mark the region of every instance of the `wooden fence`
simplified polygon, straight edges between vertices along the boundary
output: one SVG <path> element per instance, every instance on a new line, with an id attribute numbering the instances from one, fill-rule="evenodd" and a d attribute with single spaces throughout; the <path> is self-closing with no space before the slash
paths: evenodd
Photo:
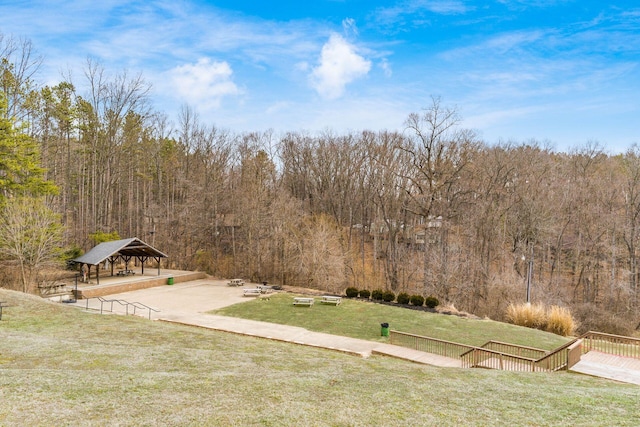
<path id="1" fill-rule="evenodd" d="M 548 352 L 543 350 L 531 347 L 524 346 L 501 342 L 492 340 L 482 345 L 481 348 L 492 350 L 502 353 L 511 355 L 518 356 L 530 359 L 537 359 L 542 357 L 548 354 Z"/>
<path id="2" fill-rule="evenodd" d="M 640 359 L 640 339 L 589 331 L 581 337 L 568 342 L 552 351 L 547 351 L 530 347 L 505 343 L 498 341 L 490 341 L 479 347 L 466 345 L 392 330 L 390 334 L 390 343 L 430 353 L 453 358 L 461 358 L 462 367 L 471 368 L 475 367 L 515 371 L 524 371 L 531 372 L 564 370 L 570 368 L 580 361 L 580 356 L 589 351 L 594 350 L 614 355 Z"/>
<path id="3" fill-rule="evenodd" d="M 471 368 L 475 367 L 504 370 L 533 372 L 546 371 L 554 371 L 567 368 L 570 358 L 569 352 L 572 351 L 571 361 L 581 354 L 581 342 L 577 345 L 575 339 L 550 352 L 526 346 L 522 346 L 495 341 L 490 341 L 479 347 L 461 344 L 438 339 L 391 330 L 390 335 L 390 343 L 430 353 L 453 358 L 461 358 L 462 367 Z"/>
<path id="4" fill-rule="evenodd" d="M 482 368 L 503 370 L 531 372 L 542 369 L 537 368 L 534 359 L 509 354 L 487 349 L 480 347 L 476 347 L 461 355 L 462 367 L 469 368 Z"/>
<path id="5" fill-rule="evenodd" d="M 583 354 L 592 350 L 614 355 L 640 359 L 640 339 L 629 337 L 590 331 L 585 334 L 581 337 L 583 341 Z"/>
<path id="6" fill-rule="evenodd" d="M 390 333 L 390 343 L 396 345 L 414 349 L 442 356 L 453 358 L 458 358 L 464 353 L 474 348 L 475 347 L 467 345 L 426 337 L 392 330 Z"/>

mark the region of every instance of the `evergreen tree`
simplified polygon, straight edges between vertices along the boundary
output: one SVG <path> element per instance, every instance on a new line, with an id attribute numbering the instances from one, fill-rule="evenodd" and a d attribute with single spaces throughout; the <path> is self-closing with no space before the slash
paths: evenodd
<path id="1" fill-rule="evenodd" d="M 40 164 L 40 151 L 37 142 L 27 134 L 20 132 L 16 125 L 15 120 L 7 116 L 7 104 L 5 95 L 0 92 L 0 202 L 4 202 L 8 198 L 14 196 L 37 196 L 55 194 L 58 188 L 51 182 L 44 179 L 44 170 Z"/>

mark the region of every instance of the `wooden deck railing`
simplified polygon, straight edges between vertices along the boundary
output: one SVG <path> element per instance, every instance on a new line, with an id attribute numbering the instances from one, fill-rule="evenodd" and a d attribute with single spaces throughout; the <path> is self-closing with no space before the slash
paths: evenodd
<path id="1" fill-rule="evenodd" d="M 615 355 L 640 359 L 640 339 L 596 332 L 588 332 L 579 338 L 572 340 L 549 352 L 531 347 L 521 346 L 495 341 L 490 341 L 478 347 L 461 344 L 428 337 L 395 331 L 390 331 L 390 343 L 430 353 L 453 358 L 461 357 L 462 367 L 468 368 L 477 367 L 506 370 L 535 372 L 540 371 L 554 371 L 568 369 L 580 361 L 580 356 L 588 351 L 593 350 Z"/>
<path id="2" fill-rule="evenodd" d="M 461 355 L 462 367 L 471 368 L 483 368 L 516 371 L 532 372 L 542 369 L 537 368 L 534 359 L 514 355 L 478 347 L 476 347 Z"/>
<path id="3" fill-rule="evenodd" d="M 452 358 L 458 358 L 464 353 L 474 348 L 475 347 L 462 344 L 411 334 L 392 330 L 390 332 L 390 343 L 392 344 L 430 353 Z"/>
<path id="4" fill-rule="evenodd" d="M 567 347 L 567 364 L 566 369 L 569 369 L 579 362 L 581 358 L 583 346 L 583 339 L 577 339 L 571 346 Z"/>
<path id="5" fill-rule="evenodd" d="M 541 370 L 555 371 L 565 369 L 567 369 L 569 358 L 567 349 L 573 345 L 577 340 L 572 340 L 557 348 L 537 360 L 536 361 L 536 366 Z"/>
<path id="6" fill-rule="evenodd" d="M 486 349 L 493 350 L 501 353 L 508 354 L 523 357 L 529 359 L 537 359 L 542 357 L 548 354 L 550 352 L 536 348 L 512 344 L 491 340 L 479 347 Z"/>
<path id="7" fill-rule="evenodd" d="M 568 349 L 577 341 L 575 339 L 550 352 L 535 348 L 504 343 L 497 341 L 490 341 L 479 347 L 456 343 L 438 339 L 391 330 L 390 335 L 390 343 L 430 353 L 453 358 L 461 358 L 462 366 L 468 368 L 477 367 L 506 370 L 535 372 L 540 371 L 553 371 L 567 368 L 570 358 Z M 575 358 L 575 352 L 571 357 Z"/>
<path id="8" fill-rule="evenodd" d="M 614 355 L 640 359 L 640 339 L 629 337 L 591 331 L 586 333 L 581 337 L 583 341 L 583 354 L 592 350 Z"/>

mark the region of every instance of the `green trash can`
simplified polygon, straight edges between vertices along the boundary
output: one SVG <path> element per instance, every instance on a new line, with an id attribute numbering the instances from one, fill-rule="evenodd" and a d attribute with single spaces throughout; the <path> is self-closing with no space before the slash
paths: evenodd
<path id="1" fill-rule="evenodd" d="M 167 285 L 173 285 L 174 283 L 174 279 L 173 277 L 169 277 L 167 280 Z"/>
<path id="2" fill-rule="evenodd" d="M 385 322 L 386 323 L 381 323 L 381 336 L 389 337 L 389 324 Z"/>

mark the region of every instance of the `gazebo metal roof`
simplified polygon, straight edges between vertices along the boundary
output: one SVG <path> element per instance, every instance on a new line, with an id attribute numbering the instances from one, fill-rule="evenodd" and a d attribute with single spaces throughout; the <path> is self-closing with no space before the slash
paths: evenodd
<path id="1" fill-rule="evenodd" d="M 169 257 L 167 255 L 137 238 L 129 238 L 120 240 L 105 242 L 99 244 L 85 254 L 72 260 L 74 262 L 81 265 L 86 265 L 89 269 L 88 274 L 90 277 L 90 266 L 96 266 L 96 278 L 99 284 L 99 269 L 97 266 L 104 261 L 109 260 L 111 265 L 111 276 L 113 276 L 113 265 L 119 258 L 125 261 L 125 268 L 132 258 L 137 258 L 141 263 L 143 274 L 144 272 L 144 263 L 148 258 L 152 258 L 158 262 L 158 275 L 160 275 L 160 259 Z"/>
<path id="2" fill-rule="evenodd" d="M 134 257 L 157 258 L 165 258 L 168 256 L 137 238 L 130 238 L 119 240 L 100 243 L 85 254 L 73 260 L 74 262 L 83 264 L 94 265 L 98 265 L 102 262 L 113 256 Z"/>

